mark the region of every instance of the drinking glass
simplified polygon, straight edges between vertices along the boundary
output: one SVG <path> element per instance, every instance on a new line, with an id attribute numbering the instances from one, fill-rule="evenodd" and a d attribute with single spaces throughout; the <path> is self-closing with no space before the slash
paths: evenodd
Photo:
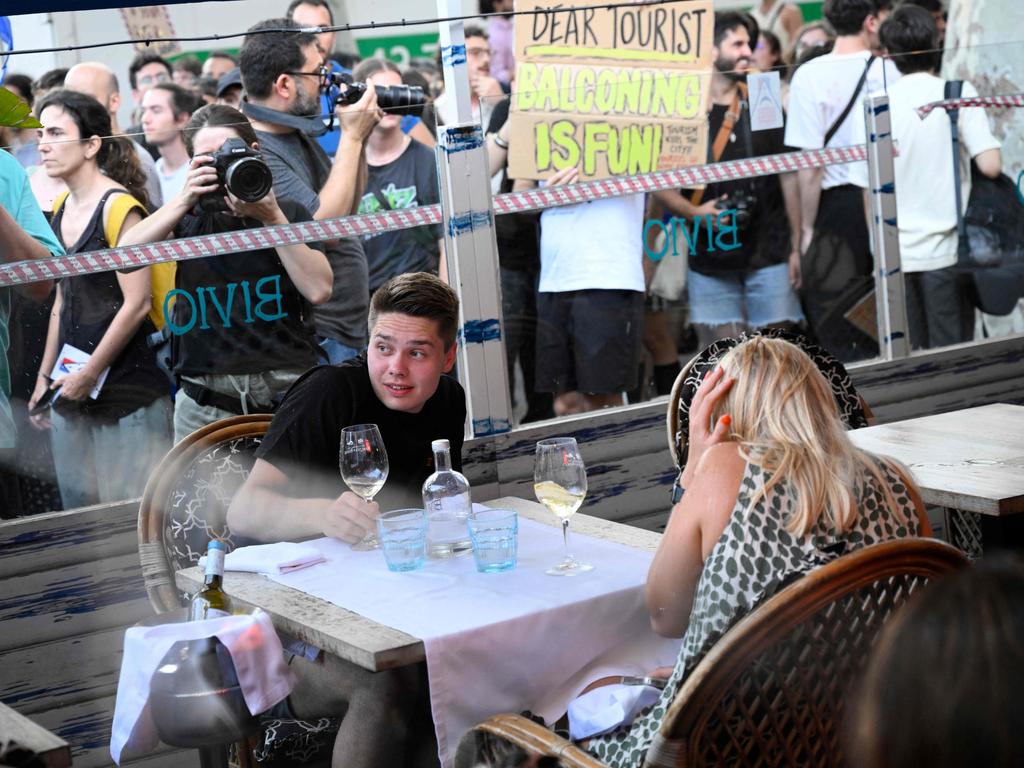
<path id="1" fill-rule="evenodd" d="M 515 510 L 488 508 L 471 511 L 467 520 L 477 571 L 485 573 L 493 573 L 506 571 L 515 567 L 517 556 L 518 517 Z"/>
<path id="2" fill-rule="evenodd" d="M 577 561 L 570 551 L 568 541 L 569 518 L 579 509 L 585 497 L 587 489 L 586 470 L 575 439 L 562 437 L 542 440 L 536 444 L 534 475 L 534 489 L 537 499 L 553 513 L 561 519 L 565 552 L 565 559 L 545 572 L 550 575 L 569 576 L 592 570 L 592 565 Z"/>
<path id="3" fill-rule="evenodd" d="M 376 424 L 362 424 L 342 428 L 339 456 L 341 475 L 348 488 L 369 503 L 385 484 L 389 468 L 387 455 L 382 437 Z M 371 531 L 359 542 L 352 546 L 354 550 L 361 551 L 373 550 L 380 546 L 375 532 Z"/>
<path id="4" fill-rule="evenodd" d="M 378 519 L 378 528 L 382 549 L 388 569 L 397 572 L 413 571 L 423 567 L 426 555 L 428 526 L 426 512 L 422 509 L 400 509 L 381 513 Z"/>

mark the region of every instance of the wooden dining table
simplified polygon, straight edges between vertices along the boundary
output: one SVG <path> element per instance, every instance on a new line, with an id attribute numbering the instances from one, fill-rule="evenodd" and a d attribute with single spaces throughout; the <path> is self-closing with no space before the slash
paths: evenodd
<path id="1" fill-rule="evenodd" d="M 424 644 L 420 639 L 309 594 L 278 583 L 259 574 L 226 572 L 223 584 L 225 591 L 239 607 L 251 610 L 258 607 L 267 612 L 278 630 L 366 669 L 376 671 L 413 664 L 425 660 Z M 572 517 L 572 531 L 650 552 L 656 550 L 661 537 L 659 533 L 578 513 Z M 513 497 L 506 497 L 482 502 L 488 506 L 515 509 L 520 516 L 553 526 L 560 522 L 538 502 Z M 175 576 L 176 586 L 188 593 L 195 593 L 203 584 L 203 572 L 198 566 L 178 571 Z"/>
<path id="2" fill-rule="evenodd" d="M 985 545 L 1018 546 L 1024 543 L 1024 424 L 1024 406 L 998 403 L 853 430 L 848 434 L 856 446 L 874 453 L 893 457 L 906 465 L 920 489 L 924 503 L 955 511 L 960 516 L 952 521 L 954 528 L 972 520 Z M 962 513 L 973 513 L 969 518 Z"/>

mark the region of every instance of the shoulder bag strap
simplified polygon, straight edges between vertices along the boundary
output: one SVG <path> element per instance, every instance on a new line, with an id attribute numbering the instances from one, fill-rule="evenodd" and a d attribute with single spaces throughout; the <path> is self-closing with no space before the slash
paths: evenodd
<path id="1" fill-rule="evenodd" d="M 823 142 L 823 147 L 827 147 L 829 143 L 845 120 L 849 114 L 863 87 L 871 67 L 876 57 L 872 54 L 867 61 L 861 76 L 850 99 L 841 113 L 826 133 Z"/>
<path id="2" fill-rule="evenodd" d="M 963 212 L 962 203 L 960 151 L 958 129 L 959 109 L 951 109 L 946 111 L 950 122 L 954 183 L 954 195 L 956 210 L 958 242 L 958 261 L 962 266 L 968 259 L 969 244 Z M 959 98 L 962 92 L 963 81 L 959 80 L 945 82 L 944 91 L 944 99 L 954 99 Z"/>
<path id="3" fill-rule="evenodd" d="M 711 162 L 719 162 L 741 112 L 741 94 L 738 87 L 733 101 L 726 113 L 719 130 L 712 145 Z M 691 197 L 692 205 L 701 205 L 706 188 L 694 191 Z"/>

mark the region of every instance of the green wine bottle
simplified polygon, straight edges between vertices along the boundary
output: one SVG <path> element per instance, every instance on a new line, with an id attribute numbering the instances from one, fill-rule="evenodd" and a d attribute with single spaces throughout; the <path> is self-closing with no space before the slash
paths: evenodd
<path id="1" fill-rule="evenodd" d="M 216 618 L 231 615 L 231 607 L 230 600 L 223 590 L 222 585 L 224 569 L 225 546 L 223 542 L 216 540 L 209 541 L 206 559 L 204 587 L 192 599 L 190 606 L 189 617 L 190 621 Z"/>

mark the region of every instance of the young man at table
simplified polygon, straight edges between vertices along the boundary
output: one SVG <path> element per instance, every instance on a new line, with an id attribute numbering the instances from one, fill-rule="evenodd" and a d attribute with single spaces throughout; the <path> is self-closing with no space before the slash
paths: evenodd
<path id="1" fill-rule="evenodd" d="M 446 437 L 450 441 L 453 465 L 460 468 L 466 410 L 464 393 L 457 381 L 444 375 L 455 362 L 458 300 L 454 290 L 429 273 L 407 273 L 388 280 L 374 293 L 369 312 L 370 343 L 366 354 L 339 365 L 315 367 L 292 385 L 260 446 L 252 473 L 233 500 L 227 516 L 233 533 L 265 541 L 292 540 L 327 535 L 355 544 L 373 529 L 379 509 L 419 506 L 421 484 L 434 469 L 430 440 Z M 413 765 L 437 760 L 429 711 L 423 710 L 426 688 L 422 665 L 372 673 L 321 652 L 313 662 L 297 655 L 290 665 L 300 680 L 280 713 L 305 719 L 325 715 L 344 715 L 333 752 L 333 766 Z M 378 424 L 390 459 L 388 482 L 376 501 L 369 504 L 343 487 L 338 463 L 341 428 L 362 423 Z"/>

